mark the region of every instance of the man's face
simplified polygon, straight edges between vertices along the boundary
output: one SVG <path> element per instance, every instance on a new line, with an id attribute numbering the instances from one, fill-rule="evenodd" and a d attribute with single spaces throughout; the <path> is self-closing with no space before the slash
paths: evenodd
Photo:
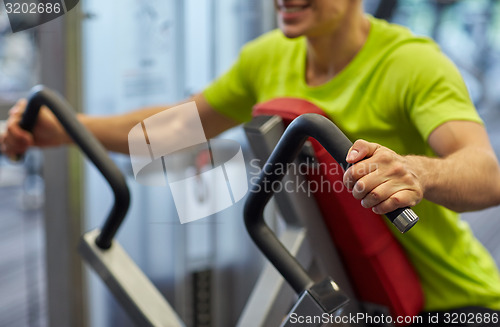
<path id="1" fill-rule="evenodd" d="M 316 37 L 333 33 L 337 30 L 348 9 L 352 7 L 357 0 L 274 0 L 277 12 L 278 20 L 278 24 L 283 33 L 290 38 L 294 38 L 300 36 Z"/>

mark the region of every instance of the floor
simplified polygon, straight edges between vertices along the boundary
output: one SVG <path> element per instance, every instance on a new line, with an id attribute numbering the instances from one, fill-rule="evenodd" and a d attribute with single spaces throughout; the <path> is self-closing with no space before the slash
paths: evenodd
<path id="1" fill-rule="evenodd" d="M 35 195 L 37 198 L 34 204 L 33 190 L 29 185 L 29 179 L 26 179 L 24 166 L 7 166 L 1 161 L 0 166 L 0 326 L 10 327 L 19 326 L 41 327 L 46 326 L 46 311 L 44 265 L 43 217 L 40 205 L 39 193 Z"/>

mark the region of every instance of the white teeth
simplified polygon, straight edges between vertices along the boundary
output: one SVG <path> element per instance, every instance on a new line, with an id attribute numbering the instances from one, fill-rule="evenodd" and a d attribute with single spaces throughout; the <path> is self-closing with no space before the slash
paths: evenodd
<path id="1" fill-rule="evenodd" d="M 299 7 L 292 7 L 286 8 L 288 7 L 283 7 L 282 10 L 284 13 L 293 13 L 298 12 L 303 10 L 305 8 Z"/>

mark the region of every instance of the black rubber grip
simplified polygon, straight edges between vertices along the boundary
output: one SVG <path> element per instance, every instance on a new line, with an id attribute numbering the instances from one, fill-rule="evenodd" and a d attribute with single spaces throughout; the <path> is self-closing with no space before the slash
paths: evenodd
<path id="1" fill-rule="evenodd" d="M 68 102 L 61 96 L 55 92 L 41 85 L 34 87 L 31 91 L 25 111 L 19 124 L 22 128 L 28 131 L 32 131 L 35 125 L 41 105 L 49 108 L 75 143 L 97 168 L 109 184 L 114 194 L 114 203 L 110 212 L 95 243 L 102 249 L 110 248 L 112 240 L 125 217 L 130 204 L 130 194 L 124 176 L 115 164 L 109 157 L 106 151 L 102 145 L 78 120 L 73 110 Z"/>
<path id="2" fill-rule="evenodd" d="M 314 283 L 304 269 L 282 244 L 265 222 L 263 216 L 264 209 L 273 194 L 273 188 L 263 186 L 270 185 L 282 179 L 287 171 L 282 168 L 293 162 L 298 155 L 307 139 L 311 136 L 320 143 L 345 170 L 350 166 L 345 160 L 352 143 L 334 123 L 325 117 L 317 114 L 303 114 L 294 120 L 285 131 L 264 167 L 257 182 L 253 186 L 248 196 L 244 209 L 244 218 L 246 227 L 250 235 L 259 248 L 284 277 L 287 281 L 298 294 L 307 289 Z M 404 208 L 388 214 L 392 222 L 404 210 L 411 210 Z"/>
<path id="3" fill-rule="evenodd" d="M 28 100 L 27 109 L 23 112 L 21 120 L 18 125 L 23 129 L 29 132 L 32 132 L 36 123 L 37 119 L 41 106 L 42 105 L 38 106 L 32 101 Z M 32 92 L 36 90 L 40 87 L 38 86 L 37 86 L 32 89 Z M 33 94 L 34 93 L 30 93 L 29 99 L 31 99 Z"/>

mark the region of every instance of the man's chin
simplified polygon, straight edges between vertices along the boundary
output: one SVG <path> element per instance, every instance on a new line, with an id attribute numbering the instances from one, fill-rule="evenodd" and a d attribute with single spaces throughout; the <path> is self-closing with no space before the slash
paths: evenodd
<path id="1" fill-rule="evenodd" d="M 304 31 L 301 29 L 294 28 L 290 28 L 286 26 L 285 27 L 281 26 L 280 29 L 284 35 L 286 37 L 291 39 L 299 37 L 304 35 Z"/>

